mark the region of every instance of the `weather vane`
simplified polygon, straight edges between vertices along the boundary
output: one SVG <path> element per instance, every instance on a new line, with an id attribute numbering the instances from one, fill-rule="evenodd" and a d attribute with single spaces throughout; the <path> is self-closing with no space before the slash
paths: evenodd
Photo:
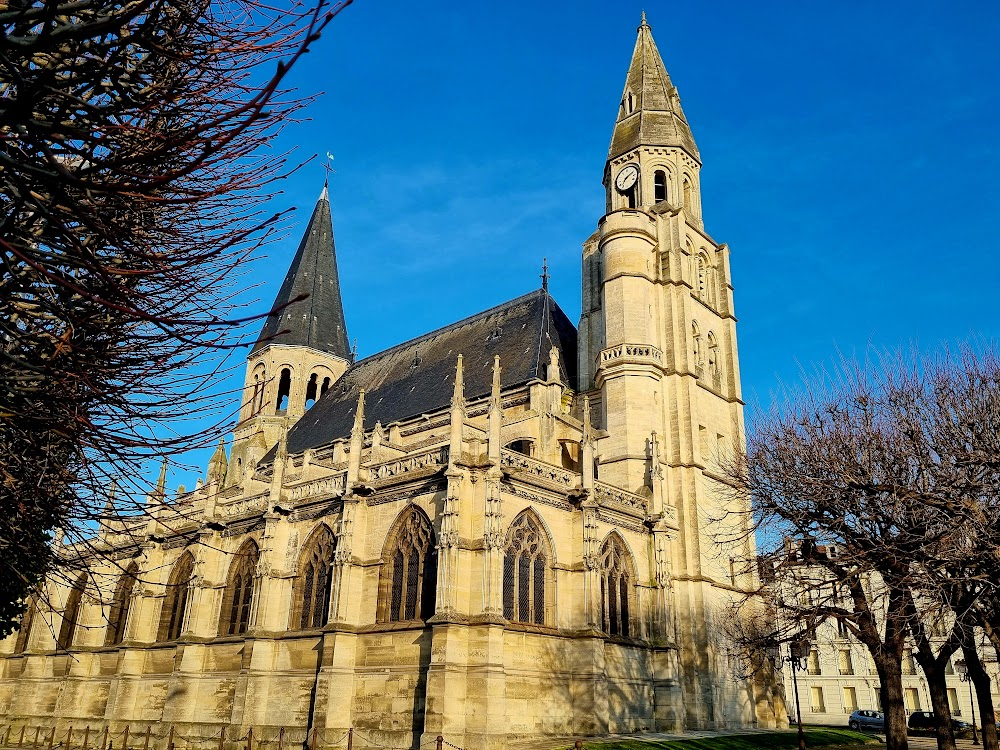
<path id="1" fill-rule="evenodd" d="M 549 276 L 548 272 L 547 259 L 543 257 L 543 264 L 541 277 L 542 281 L 542 289 L 547 291 L 548 287 Z"/>
<path id="2" fill-rule="evenodd" d="M 329 182 L 330 175 L 337 172 L 333 169 L 332 164 L 334 158 L 333 154 L 328 151 L 326 153 L 326 162 L 323 166 L 324 171 L 326 172 L 325 185 L 328 186 Z"/>

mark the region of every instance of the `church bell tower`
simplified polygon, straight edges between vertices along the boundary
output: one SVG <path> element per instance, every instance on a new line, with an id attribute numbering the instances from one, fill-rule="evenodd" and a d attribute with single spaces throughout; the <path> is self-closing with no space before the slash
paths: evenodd
<path id="1" fill-rule="evenodd" d="M 725 691 L 735 690 L 715 621 L 734 590 L 751 585 L 752 541 L 719 543 L 713 521 L 728 511 L 714 481 L 721 457 L 743 438 L 743 420 L 728 249 L 705 233 L 700 198 L 701 158 L 675 86 L 670 79 L 643 15 L 620 103 L 605 166 L 606 213 L 583 248 L 583 308 L 580 326 L 580 387 L 600 409 L 599 424 L 607 431 L 597 444 L 598 479 L 649 497 L 650 523 L 669 549 L 671 618 L 676 634 L 687 727 L 731 726 L 748 719 L 734 716 Z M 660 521 L 668 514 L 676 519 L 678 531 L 667 530 Z"/>
<path id="2" fill-rule="evenodd" d="M 275 312 L 267 317 L 248 359 L 239 422 L 234 433 L 234 442 L 227 485 L 239 482 L 292 425 L 338 380 L 352 362 L 341 295 L 328 190 L 324 187 L 272 307 Z"/>

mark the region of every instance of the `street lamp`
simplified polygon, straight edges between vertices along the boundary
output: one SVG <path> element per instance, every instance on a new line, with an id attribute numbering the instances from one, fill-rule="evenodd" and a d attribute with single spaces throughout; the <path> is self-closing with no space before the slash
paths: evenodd
<path id="1" fill-rule="evenodd" d="M 965 660 L 957 660 L 954 665 L 955 669 L 959 676 L 961 681 L 969 683 L 970 697 L 970 702 L 972 710 L 972 721 L 973 743 L 975 746 L 980 744 L 978 737 L 976 723 L 975 702 L 973 692 L 973 686 L 971 676 L 969 672 L 968 666 Z"/>
<path id="2" fill-rule="evenodd" d="M 797 683 L 797 670 L 802 669 L 810 650 L 810 643 L 805 637 L 791 642 L 789 646 L 789 656 L 784 658 L 783 661 L 790 663 L 792 669 L 793 685 L 797 718 L 798 740 L 798 750 L 805 750 L 806 746 L 799 702 L 799 693 Z"/>

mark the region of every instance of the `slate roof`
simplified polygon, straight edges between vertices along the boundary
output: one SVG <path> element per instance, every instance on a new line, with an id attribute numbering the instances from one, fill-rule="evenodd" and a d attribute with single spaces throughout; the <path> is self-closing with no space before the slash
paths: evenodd
<path id="1" fill-rule="evenodd" d="M 356 362 L 290 430 L 287 445 L 289 453 L 297 453 L 350 435 L 360 389 L 365 389 L 365 430 L 372 429 L 377 421 L 384 425 L 438 410 L 450 404 L 454 386 L 457 355 L 463 354 L 465 398 L 469 401 L 488 395 L 491 389 L 493 358 L 498 354 L 501 359 L 501 388 L 506 391 L 536 378 L 545 379 L 551 346 L 556 346 L 560 354 L 560 379 L 572 388 L 576 381 L 577 329 L 544 289 L 531 293 Z M 262 463 L 271 461 L 273 449 Z"/>
<path id="2" fill-rule="evenodd" d="M 340 288 L 328 191 L 324 188 L 310 219 L 296 253 L 272 307 L 276 308 L 303 294 L 309 295 L 306 299 L 284 307 L 279 314 L 267 317 L 252 351 L 256 351 L 269 343 L 306 346 L 350 360 L 350 351 Z"/>
<path id="3" fill-rule="evenodd" d="M 652 36 L 650 27 L 643 16 L 627 77 L 622 99 L 608 154 L 610 160 L 641 145 L 670 146 L 682 147 L 695 158 L 700 160 L 699 153 L 676 91 L 665 68 Z M 633 95 L 634 109 L 630 114 L 624 103 L 629 93 Z"/>

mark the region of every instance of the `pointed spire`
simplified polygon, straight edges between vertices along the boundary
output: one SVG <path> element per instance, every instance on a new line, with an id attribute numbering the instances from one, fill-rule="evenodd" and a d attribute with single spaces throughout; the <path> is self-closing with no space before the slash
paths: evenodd
<path id="1" fill-rule="evenodd" d="M 502 405 L 501 396 L 501 372 L 500 357 L 496 354 L 493 365 L 491 394 L 488 408 L 487 421 L 488 458 L 494 462 L 499 462 L 501 450 Z"/>
<path id="2" fill-rule="evenodd" d="M 273 308 L 283 308 L 275 314 L 267 317 L 255 346 L 255 351 L 271 343 L 305 346 L 348 359 L 351 353 L 347 333 L 340 288 L 328 191 L 324 186 L 296 253 L 274 302 Z M 289 332 L 278 335 L 281 330 Z"/>
<path id="3" fill-rule="evenodd" d="M 103 515 L 108 516 L 113 515 L 115 511 L 114 504 L 117 496 L 118 488 L 117 478 L 112 478 L 108 486 L 106 501 L 103 510 Z"/>
<path id="4" fill-rule="evenodd" d="M 224 437 L 220 437 L 218 445 L 209 462 L 207 472 L 207 480 L 209 484 L 221 485 L 225 479 L 228 466 L 228 461 L 225 448 L 225 441 Z"/>
<path id="5" fill-rule="evenodd" d="M 360 388 L 358 401 L 351 434 L 352 438 L 357 434 L 361 434 L 363 437 L 364 429 L 365 390 Z"/>
<path id="6" fill-rule="evenodd" d="M 583 415 L 581 460 L 582 488 L 589 491 L 595 488 L 595 456 L 589 397 L 585 395 L 583 402 Z"/>
<path id="7" fill-rule="evenodd" d="M 161 466 L 156 489 L 156 494 L 161 497 L 165 496 L 168 460 L 165 456 L 164 456 Z"/>
<path id="8" fill-rule="evenodd" d="M 355 416 L 350 438 L 350 451 L 348 455 L 348 469 L 346 481 L 346 490 L 349 494 L 360 481 L 361 456 L 364 440 L 364 421 L 365 391 L 361 388 L 359 395 Z"/>
<path id="9" fill-rule="evenodd" d="M 670 79 L 652 36 L 651 29 L 643 14 L 642 21 L 637 30 L 638 36 L 629 68 L 609 151 L 608 158 L 613 159 L 641 145 L 660 146 L 679 146 L 700 162 L 700 157 L 691 131 L 682 109 L 677 91 Z"/>
<path id="10" fill-rule="evenodd" d="M 463 355 L 459 354 L 457 358 L 456 371 L 452 400 L 451 404 L 453 408 L 458 406 L 464 410 L 464 384 L 463 361 Z"/>
<path id="11" fill-rule="evenodd" d="M 459 354 L 457 358 L 454 388 L 452 399 L 450 419 L 451 423 L 449 462 L 452 468 L 460 457 L 463 449 L 464 425 L 466 413 L 464 393 L 463 355 Z"/>

